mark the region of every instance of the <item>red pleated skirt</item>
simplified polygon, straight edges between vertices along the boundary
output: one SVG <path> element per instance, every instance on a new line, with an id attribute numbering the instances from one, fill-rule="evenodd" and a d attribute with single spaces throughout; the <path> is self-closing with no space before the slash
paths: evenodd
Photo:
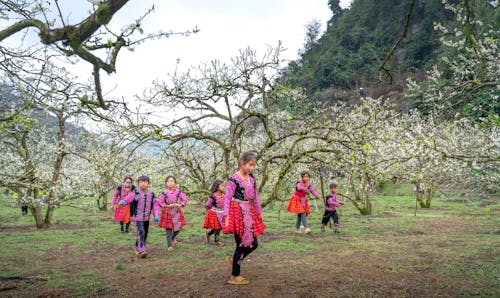
<path id="1" fill-rule="evenodd" d="M 219 230 L 222 228 L 219 222 L 217 215 L 215 211 L 209 209 L 206 214 L 205 219 L 203 224 L 203 228 L 208 229 L 215 230 Z"/>
<path id="2" fill-rule="evenodd" d="M 256 211 L 254 206 L 250 203 L 242 203 L 235 201 L 231 201 L 228 215 L 229 219 L 228 226 L 223 227 L 223 234 L 232 234 L 236 235 L 241 238 L 245 229 L 242 210 L 241 209 L 240 204 L 246 204 L 250 207 L 252 215 L 251 219 L 251 223 L 253 227 L 253 236 L 256 237 L 263 233 L 263 232 L 266 227 L 264 223 L 260 214 Z"/>
<path id="3" fill-rule="evenodd" d="M 305 205 L 305 209 L 301 202 L 300 198 L 298 196 L 294 194 L 290 199 L 287 209 L 290 212 L 298 214 L 304 213 L 309 214 L 311 213 L 310 210 L 308 202 L 308 201 L 306 198 Z"/>
<path id="4" fill-rule="evenodd" d="M 117 221 L 125 223 L 128 223 L 130 220 L 130 206 L 128 205 L 124 206 L 118 205 L 115 210 L 114 216 L 114 220 Z"/>
<path id="5" fill-rule="evenodd" d="M 181 228 L 187 224 L 184 216 L 182 211 L 180 207 L 175 207 L 171 209 L 169 208 L 164 208 L 163 207 L 162 212 L 159 224 L 158 222 L 158 227 L 163 228 L 170 229 L 176 231 L 181 230 Z"/>

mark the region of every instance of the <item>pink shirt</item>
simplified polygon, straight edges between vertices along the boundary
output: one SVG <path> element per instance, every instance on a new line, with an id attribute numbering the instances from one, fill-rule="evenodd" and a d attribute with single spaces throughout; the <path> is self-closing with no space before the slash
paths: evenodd
<path id="1" fill-rule="evenodd" d="M 167 205 L 173 204 L 178 202 L 178 198 L 182 202 L 180 202 L 183 207 L 186 206 L 187 202 L 187 198 L 185 194 L 181 192 L 178 188 L 174 188 L 172 193 L 167 189 L 164 190 L 160 195 L 157 201 L 159 206 L 162 208 L 166 206 Z"/>
<path id="2" fill-rule="evenodd" d="M 317 192 L 313 186 L 309 183 L 305 184 L 302 182 L 300 181 L 296 183 L 296 191 L 300 193 L 299 197 L 306 197 L 309 192 L 317 199 L 320 199 L 321 197 Z"/>
<path id="3" fill-rule="evenodd" d="M 307 194 L 310 192 L 316 199 L 320 199 L 320 196 L 314 188 L 310 183 L 304 184 L 304 183 L 300 181 L 296 183 L 296 187 L 295 194 L 296 195 L 300 198 L 301 204 L 305 209 L 306 206 Z"/>
<path id="4" fill-rule="evenodd" d="M 136 191 L 137 193 L 137 199 L 136 203 L 137 207 L 134 214 L 131 209 L 131 221 L 149 221 L 151 212 L 153 212 L 154 217 L 158 219 L 158 212 L 157 199 L 152 191 L 149 189 L 145 195 L 139 188 L 135 191 L 130 193 L 124 200 L 126 204 L 131 204 L 136 198 Z"/>
<path id="5" fill-rule="evenodd" d="M 207 208 L 211 208 L 214 201 L 211 197 L 215 198 L 215 207 L 219 209 L 222 209 L 224 205 L 224 195 L 220 196 L 215 192 L 207 199 L 206 206 Z"/>
<path id="6" fill-rule="evenodd" d="M 329 193 L 327 197 L 327 204 L 325 204 L 324 209 L 327 211 L 335 211 L 336 209 L 336 207 L 340 206 L 343 202 L 337 199 L 337 198 L 336 194 Z"/>
<path id="7" fill-rule="evenodd" d="M 255 181 L 250 175 L 248 182 L 235 173 L 230 176 L 238 181 L 239 185 L 244 188 L 244 196 L 250 203 L 254 205 L 255 209 L 259 214 L 262 213 L 262 208 L 258 191 L 255 185 Z M 223 207 L 224 210 L 223 215 L 226 216 L 229 214 L 229 209 L 231 201 L 235 193 L 236 189 L 236 185 L 233 181 L 228 180 L 226 184 L 226 189 L 223 202 L 224 206 Z"/>

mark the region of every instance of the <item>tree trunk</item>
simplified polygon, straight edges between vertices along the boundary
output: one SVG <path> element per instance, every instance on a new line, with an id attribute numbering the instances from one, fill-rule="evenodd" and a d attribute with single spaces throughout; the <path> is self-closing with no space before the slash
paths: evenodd
<path id="1" fill-rule="evenodd" d="M 105 211 L 107 210 L 107 206 L 106 193 L 101 193 L 98 198 L 97 201 L 98 209 L 101 211 Z"/>
<path id="2" fill-rule="evenodd" d="M 31 206 L 29 206 L 29 208 L 35 221 L 35 224 L 38 229 L 39 227 L 39 229 L 44 227 L 44 223 L 43 219 L 42 212 L 40 205 L 37 206 L 33 205 Z"/>
<path id="3" fill-rule="evenodd" d="M 369 199 L 369 197 L 366 191 L 366 190 L 357 191 L 352 186 L 351 189 L 354 195 L 354 200 L 351 200 L 353 204 L 360 213 L 362 215 L 371 215 L 372 213 L 372 205 Z"/>
<path id="4" fill-rule="evenodd" d="M 437 188 L 431 185 L 426 190 L 425 194 L 420 197 L 419 199 L 419 203 L 422 209 L 423 208 L 429 208 L 431 207 L 432 199 L 434 195 L 436 189 Z"/>
<path id="5" fill-rule="evenodd" d="M 41 205 L 38 199 L 38 191 L 37 189 L 33 189 L 27 192 L 27 196 L 32 196 L 32 202 L 33 203 L 29 204 L 29 209 L 35 221 L 35 225 L 38 229 L 43 228 L 45 227 L 43 218 Z"/>
<path id="6" fill-rule="evenodd" d="M 45 227 L 49 227 L 51 224 L 51 219 L 52 219 L 55 208 L 55 205 L 53 203 L 49 203 L 47 208 L 46 215 L 44 221 L 44 223 Z M 51 202 L 50 200 L 49 202 Z"/>
<path id="7" fill-rule="evenodd" d="M 372 205 L 368 193 L 368 184 L 369 180 L 366 173 L 361 177 L 361 181 L 351 181 L 351 190 L 353 191 L 354 197 L 356 202 L 353 201 L 355 207 L 357 208 L 361 215 L 372 215 Z M 361 188 L 358 190 L 356 187 L 357 184 L 359 188 L 359 186 L 357 182 L 361 182 Z"/>
<path id="8" fill-rule="evenodd" d="M 362 193 L 362 200 L 363 210 L 360 210 L 361 214 L 364 215 L 371 215 L 372 213 L 372 205 L 368 194 L 366 190 L 363 190 Z"/>
<path id="9" fill-rule="evenodd" d="M 228 178 L 230 174 L 230 157 L 231 151 L 227 149 L 224 149 L 223 160 L 224 158 L 224 171 L 223 176 L 225 180 L 227 176 Z"/>
<path id="10" fill-rule="evenodd" d="M 65 149 L 64 137 L 65 135 L 65 120 L 66 122 L 65 113 L 65 108 L 63 104 L 62 107 L 57 111 L 58 123 L 58 152 L 56 160 L 54 165 L 52 178 L 51 183 L 51 188 L 49 194 L 47 198 L 47 209 L 45 218 L 44 223 L 47 227 L 51 225 L 51 221 L 55 208 L 55 202 L 54 198 L 55 194 L 53 188 L 58 182 L 60 176 L 64 158 L 66 154 Z"/>

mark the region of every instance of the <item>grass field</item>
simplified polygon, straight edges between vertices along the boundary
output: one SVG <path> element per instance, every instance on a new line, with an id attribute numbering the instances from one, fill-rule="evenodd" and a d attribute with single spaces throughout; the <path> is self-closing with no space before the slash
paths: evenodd
<path id="1" fill-rule="evenodd" d="M 295 235 L 294 229 L 295 216 L 285 211 L 286 204 L 278 203 L 264 211 L 263 219 L 268 227 L 260 239 L 260 247 L 242 264 L 242 274 L 253 282 L 247 286 L 232 286 L 225 284 L 230 272 L 224 261 L 224 257 L 233 253 L 234 246 L 232 237 L 222 236 L 226 246 L 207 245 L 202 242 L 204 209 L 201 205 L 189 204 L 185 211 L 188 224 L 179 235 L 179 244 L 174 252 L 166 253 L 165 231 L 152 225 L 148 238 L 148 259 L 138 259 L 133 252 L 135 233 L 123 234 L 119 232 L 119 225 L 113 222 L 111 212 L 91 212 L 65 207 L 56 210 L 53 227 L 47 230 L 36 231 L 30 216 L 21 216 L 20 208 L 12 208 L 10 199 L 0 196 L 0 296 L 12 297 L 121 296 L 172 296 L 267 297 L 448 297 L 465 296 L 500 297 L 500 201 L 498 197 L 478 198 L 470 196 L 465 199 L 461 197 L 435 198 L 432 208 L 428 210 L 419 209 L 414 217 L 414 200 L 408 195 L 408 189 L 399 185 L 385 188 L 385 195 L 373 196 L 374 215 L 361 217 L 350 203 L 340 209 L 341 233 L 336 235 L 329 229 L 325 232 L 320 232 L 321 207 L 308 218 L 314 233 L 310 235 Z"/>

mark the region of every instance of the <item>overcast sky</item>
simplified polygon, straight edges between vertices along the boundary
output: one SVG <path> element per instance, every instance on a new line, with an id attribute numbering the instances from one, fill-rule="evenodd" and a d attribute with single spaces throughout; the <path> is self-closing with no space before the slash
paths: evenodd
<path id="1" fill-rule="evenodd" d="M 199 34 L 193 34 L 188 37 L 174 36 L 167 39 L 149 41 L 136 47 L 134 53 L 123 49 L 118 56 L 116 73 L 109 76 L 103 73 L 104 91 L 113 91 L 109 94 L 114 97 L 125 97 L 129 102 L 133 95 L 142 93 L 155 79 L 166 80 L 166 74 L 174 72 L 177 60 L 181 61 L 178 67 L 182 70 L 199 63 L 216 59 L 227 61 L 232 57 L 237 55 L 239 50 L 249 46 L 263 55 L 268 46 L 276 46 L 280 40 L 287 50 L 282 57 L 286 59 L 296 59 L 298 50 L 304 45 L 305 25 L 314 18 L 318 19 L 325 29 L 326 23 L 331 16 L 327 0 L 163 0 L 131 0 L 112 19 L 109 27 L 116 28 L 131 23 L 154 5 L 156 10 L 144 20 L 143 27 L 146 34 L 160 31 L 186 31 L 196 27 L 200 29 Z M 67 23 L 77 23 L 87 16 L 92 7 L 88 0 L 59 0 L 63 14 L 67 19 Z M 91 67 L 85 63 L 80 63 L 79 67 L 72 70 L 79 74 L 80 79 L 87 80 L 91 77 Z M 341 0 L 341 6 L 345 8 L 350 4 L 351 0 Z"/>
<path id="2" fill-rule="evenodd" d="M 268 46 L 276 46 L 280 39 L 287 50 L 284 54 L 284 58 L 291 59 L 297 58 L 297 52 L 303 46 L 305 33 L 305 24 L 314 18 L 318 19 L 323 25 L 324 30 L 331 15 L 327 0 L 210 0 L 133 0 L 116 14 L 113 21 L 121 24 L 132 21 L 154 4 L 155 12 L 146 18 L 143 25 L 145 32 L 155 32 L 159 30 L 185 31 L 197 26 L 201 31 L 197 34 L 193 34 L 188 37 L 176 36 L 166 39 L 150 41 L 137 47 L 134 52 L 122 51 L 119 56 L 116 73 L 107 80 L 105 86 L 108 90 L 117 86 L 111 95 L 128 98 L 140 93 L 156 79 L 164 80 L 167 73 L 173 73 L 178 58 L 180 62 L 179 68 L 186 69 L 193 65 L 216 59 L 226 61 L 238 54 L 239 50 L 249 46 L 263 54 Z M 340 5 L 347 7 L 352 0 L 343 0 Z"/>

